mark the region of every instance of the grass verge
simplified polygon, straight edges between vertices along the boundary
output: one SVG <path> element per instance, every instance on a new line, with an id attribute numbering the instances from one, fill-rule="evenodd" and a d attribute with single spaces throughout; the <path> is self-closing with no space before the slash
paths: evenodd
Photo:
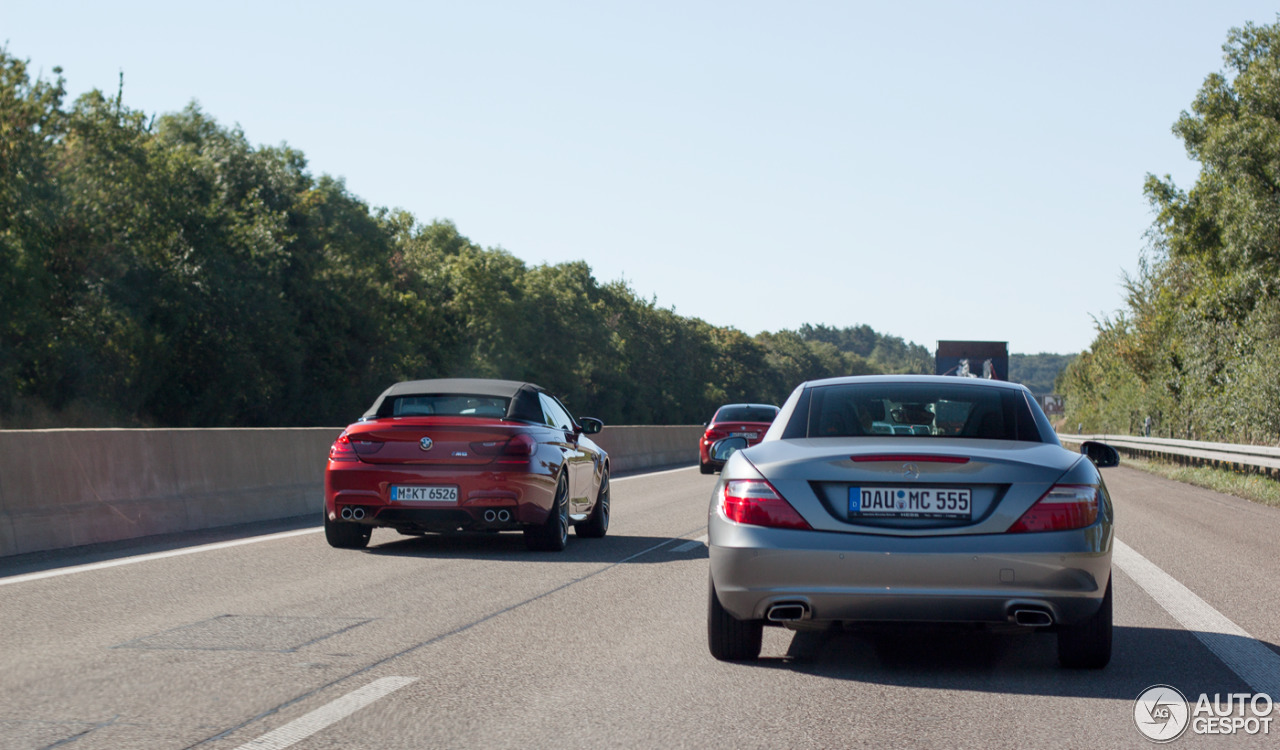
<path id="1" fill-rule="evenodd" d="M 1274 507 L 1280 507 L 1280 482 L 1263 475 L 1206 467 L 1190 467 L 1166 462 L 1135 458 L 1125 456 L 1120 465 L 1131 467 L 1157 475 L 1231 495 Z"/>

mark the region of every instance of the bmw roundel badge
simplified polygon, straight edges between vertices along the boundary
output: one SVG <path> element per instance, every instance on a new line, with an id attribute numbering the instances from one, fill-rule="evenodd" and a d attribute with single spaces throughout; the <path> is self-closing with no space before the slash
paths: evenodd
<path id="1" fill-rule="evenodd" d="M 429 451 L 433 445 L 433 440 L 429 437 L 423 437 L 420 441 L 420 446 L 421 450 L 425 451 Z"/>

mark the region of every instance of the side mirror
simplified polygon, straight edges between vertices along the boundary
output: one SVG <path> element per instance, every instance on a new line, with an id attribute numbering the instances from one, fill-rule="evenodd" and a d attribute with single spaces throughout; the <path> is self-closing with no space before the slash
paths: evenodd
<path id="1" fill-rule="evenodd" d="M 599 419 L 588 417 L 579 417 L 578 422 L 582 434 L 590 435 L 599 433 L 604 428 L 604 423 Z"/>
<path id="2" fill-rule="evenodd" d="M 719 462 L 726 461 L 733 452 L 743 449 L 747 446 L 747 440 L 742 437 L 728 437 L 717 441 L 711 446 L 710 453 L 712 460 Z"/>
<path id="3" fill-rule="evenodd" d="M 1120 462 L 1119 454 L 1116 449 L 1104 443 L 1093 441 L 1084 441 L 1081 445 L 1080 452 L 1085 455 L 1099 468 L 1106 468 L 1118 466 Z"/>

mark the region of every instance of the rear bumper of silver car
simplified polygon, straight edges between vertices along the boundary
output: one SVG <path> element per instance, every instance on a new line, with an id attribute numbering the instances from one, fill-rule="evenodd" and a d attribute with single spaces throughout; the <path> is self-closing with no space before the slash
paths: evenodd
<path id="1" fill-rule="evenodd" d="M 737 618 L 786 623 L 799 611 L 799 620 L 814 622 L 872 622 L 883 621 L 1051 624 L 1072 624 L 1093 615 L 1100 605 L 1110 576 L 1111 526 L 1101 522 L 1085 530 L 1050 533 L 909 538 L 875 535 L 769 529 L 740 525 L 712 516 L 709 550 L 712 581 L 722 606 Z"/>

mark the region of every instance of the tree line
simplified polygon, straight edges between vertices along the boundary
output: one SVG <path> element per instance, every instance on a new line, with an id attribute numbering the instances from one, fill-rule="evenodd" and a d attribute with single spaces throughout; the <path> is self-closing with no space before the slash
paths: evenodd
<path id="1" fill-rule="evenodd" d="M 151 117 L 96 89 L 68 103 L 60 68 L 52 81 L 30 75 L 27 63 L 0 47 L 0 423 L 0 427 L 65 426 L 231 426 L 340 425 L 357 417 L 386 385 L 403 379 L 474 376 L 530 380 L 566 396 L 571 409 L 619 424 L 703 422 L 719 404 L 732 401 L 781 402 L 796 384 L 812 377 L 887 372 L 933 372 L 933 357 L 924 347 L 862 327 L 811 327 L 752 335 L 680 315 L 640 296 L 621 281 L 599 283 L 585 262 L 530 266 L 503 249 L 478 247 L 448 221 L 421 222 L 405 211 L 370 207 L 331 176 L 312 177 L 303 153 L 288 147 L 253 147 L 239 129 L 223 127 L 194 104 L 178 112 Z"/>
<path id="2" fill-rule="evenodd" d="M 1208 75 L 1191 105 L 1171 128 L 1201 168 L 1194 186 L 1184 191 L 1169 177 L 1146 176 L 1145 191 L 1156 216 L 1138 272 L 1126 279 L 1126 307 L 1114 317 L 1100 320 L 1094 342 L 1059 377 L 1058 388 L 1066 397 L 1068 425 L 1091 431 L 1138 433 L 1151 418 L 1153 434 L 1193 439 L 1264 443 L 1280 442 L 1280 70 L 1280 23 L 1231 29 L 1223 48 L 1226 71 Z"/>

